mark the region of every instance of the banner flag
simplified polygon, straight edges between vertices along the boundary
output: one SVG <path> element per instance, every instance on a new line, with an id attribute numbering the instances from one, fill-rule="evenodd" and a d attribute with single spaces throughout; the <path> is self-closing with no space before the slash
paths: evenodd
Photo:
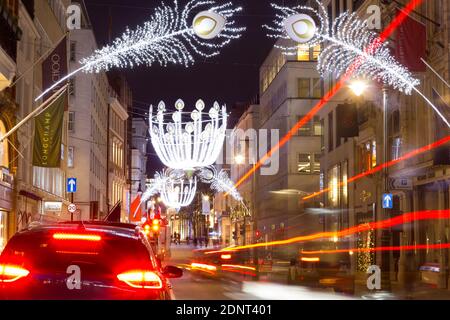
<path id="1" fill-rule="evenodd" d="M 426 26 L 422 23 L 409 16 L 408 16 L 402 24 L 398 28 L 396 36 L 395 54 L 400 64 L 404 65 L 406 67 L 412 72 L 426 72 L 426 66 L 421 59 L 426 57 L 427 39 Z"/>
<path id="2" fill-rule="evenodd" d="M 35 118 L 35 130 L 33 154 L 33 166 L 48 168 L 59 168 L 61 164 L 61 151 L 64 115 L 64 106 L 67 100 L 67 95 L 64 93 L 47 107 L 48 108 Z"/>
<path id="3" fill-rule="evenodd" d="M 59 43 L 51 54 L 43 61 L 42 66 L 42 73 L 43 89 L 49 88 L 55 83 L 68 74 L 67 46 L 67 39 L 65 38 Z M 47 94 L 43 98 L 43 102 L 50 97 L 65 85 L 65 83 L 61 83 L 54 88 Z M 68 103 L 65 104 L 64 109 L 66 112 L 68 109 Z"/>

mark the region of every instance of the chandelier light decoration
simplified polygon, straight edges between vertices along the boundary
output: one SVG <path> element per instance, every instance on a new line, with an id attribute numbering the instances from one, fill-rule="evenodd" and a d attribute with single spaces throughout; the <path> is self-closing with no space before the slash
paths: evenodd
<path id="1" fill-rule="evenodd" d="M 191 112 L 184 112 L 185 103 L 180 99 L 174 104 L 177 111 L 170 113 L 166 113 L 166 106 L 164 102 L 160 102 L 156 114 L 153 113 L 153 106 L 150 107 L 150 117 L 149 124 L 151 140 L 153 146 L 157 154 L 164 165 L 172 169 L 192 170 L 198 168 L 206 167 L 212 165 L 217 159 L 223 147 L 227 125 L 227 114 L 225 106 L 221 107 L 216 101 L 208 113 L 204 113 L 205 105 L 203 100 L 198 100 L 195 106 L 195 110 Z"/>
<path id="2" fill-rule="evenodd" d="M 224 170 L 219 171 L 213 166 L 200 168 L 188 175 L 189 171 L 168 169 L 161 173 L 157 172 L 153 180 L 141 198 L 141 202 L 144 203 L 154 196 L 160 194 L 163 203 L 169 207 L 179 210 L 180 208 L 189 206 L 194 199 L 197 188 L 197 176 L 202 183 L 211 184 L 211 189 L 219 193 L 228 193 L 236 200 L 243 203 L 243 198 L 234 186 L 234 182 L 230 179 Z"/>
<path id="3" fill-rule="evenodd" d="M 122 36 L 114 40 L 113 43 L 95 51 L 91 56 L 85 58 L 80 61 L 81 67 L 61 79 L 36 98 L 36 102 L 60 84 L 68 80 L 81 71 L 89 73 L 97 73 L 110 70 L 112 68 L 130 68 L 143 65 L 152 66 L 156 63 L 164 67 L 170 64 L 183 65 L 187 67 L 195 62 L 194 55 L 206 58 L 212 57 L 220 54 L 220 50 L 233 40 L 241 37 L 244 27 L 237 27 L 234 18 L 235 14 L 242 11 L 242 7 L 235 7 L 232 2 L 223 3 L 215 0 L 192 0 L 181 10 L 178 5 L 178 1 L 174 0 L 173 6 L 168 6 L 163 3 L 158 7 L 148 21 L 134 30 L 127 29 Z"/>
<path id="4" fill-rule="evenodd" d="M 413 91 L 420 95 L 435 111 L 446 124 L 450 127 L 449 121 L 429 99 L 418 89 L 420 82 L 408 69 L 396 61 L 390 52 L 387 42 L 381 43 L 376 33 L 368 29 L 367 22 L 362 20 L 354 13 L 345 12 L 335 19 L 331 25 L 327 11 L 319 1 L 315 0 L 319 10 L 306 6 L 297 6 L 293 8 L 272 4 L 273 8 L 278 12 L 272 26 L 264 25 L 263 27 L 268 30 L 267 37 L 294 41 L 296 45 L 291 45 L 287 42 L 276 46 L 286 55 L 296 55 L 300 47 L 306 45 L 311 46 L 322 45 L 323 49 L 319 56 L 317 68 L 322 77 L 332 73 L 339 77 L 351 71 L 354 78 L 368 78 L 410 95 Z M 352 67 L 356 61 L 361 62 L 356 69 Z"/>

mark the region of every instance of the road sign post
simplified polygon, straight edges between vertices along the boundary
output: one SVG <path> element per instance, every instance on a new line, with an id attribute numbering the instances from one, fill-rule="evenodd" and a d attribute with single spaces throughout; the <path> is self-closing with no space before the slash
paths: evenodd
<path id="1" fill-rule="evenodd" d="M 71 194 L 71 205 L 68 207 L 73 209 L 74 208 L 70 206 L 75 206 L 75 208 L 72 212 L 69 208 L 69 212 L 71 213 L 71 221 L 73 221 L 73 215 L 76 210 L 76 206 L 74 204 L 74 193 L 77 192 L 77 179 L 75 178 L 68 178 L 67 181 L 67 192 Z"/>
<path id="2" fill-rule="evenodd" d="M 393 209 L 393 194 L 383 194 L 382 201 L 382 205 L 383 209 Z"/>

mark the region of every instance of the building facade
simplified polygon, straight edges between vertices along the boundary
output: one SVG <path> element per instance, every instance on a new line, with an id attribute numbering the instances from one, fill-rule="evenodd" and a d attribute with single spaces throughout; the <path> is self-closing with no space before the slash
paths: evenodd
<path id="1" fill-rule="evenodd" d="M 77 178 L 78 189 L 73 198 L 73 202 L 77 205 L 78 210 L 75 219 L 100 219 L 108 214 L 107 195 L 107 163 L 108 113 L 111 89 L 105 72 L 96 74 L 84 73 L 77 74 L 70 82 L 69 99 L 70 103 L 69 118 L 69 145 L 68 149 L 69 157 L 69 176 Z M 97 44 L 86 9 L 81 2 L 83 10 L 82 28 L 78 30 L 71 30 L 70 35 L 69 57 L 71 70 L 79 69 L 79 59 L 89 55 L 97 49 Z"/>
<path id="2" fill-rule="evenodd" d="M 450 164 L 450 150 L 448 145 L 422 151 L 418 154 L 405 160 L 401 157 L 449 136 L 450 132 L 432 109 L 416 96 L 408 96 L 388 88 L 384 88 L 378 83 L 371 82 L 363 96 L 358 98 L 348 88 L 341 91 L 338 96 L 342 103 L 329 106 L 322 118 L 325 128 L 325 145 L 321 161 L 321 173 L 324 178 L 324 186 L 329 190 L 321 198 L 329 214 L 325 218 L 325 230 L 331 232 L 367 223 L 385 220 L 407 213 L 428 210 L 446 210 L 450 208 L 449 181 L 448 168 Z M 384 276 L 384 286 L 404 285 L 412 281 L 407 275 L 413 265 L 415 281 L 427 283 L 442 289 L 449 288 L 449 249 L 436 250 L 429 249 L 416 251 L 394 250 L 382 253 L 362 252 L 350 256 L 351 267 L 356 277 L 356 283 L 364 291 L 367 268 L 372 265 L 380 265 Z M 335 248 L 346 249 L 365 249 L 385 246 L 398 247 L 447 243 L 449 238 L 449 219 L 418 221 L 382 230 L 369 230 L 338 241 Z M 423 58 L 446 80 L 449 76 L 449 2 L 436 0 L 428 2 L 411 14 L 411 18 L 423 24 L 427 34 L 427 56 Z M 435 96 L 437 92 L 448 105 L 449 90 L 429 68 L 424 68 L 422 72 L 417 72 L 413 75 L 422 81 L 419 90 L 429 97 Z M 361 18 L 367 17 L 367 8 L 379 1 L 358 1 L 353 8 L 349 1 L 347 8 L 355 10 Z M 396 5 L 382 5 L 382 27 L 386 27 L 396 14 Z M 419 268 L 432 265 L 440 271 L 433 280 L 423 278 Z M 340 1 L 328 1 L 327 6 L 334 17 L 343 10 Z M 385 163 L 400 160 L 398 164 L 390 166 L 386 176 L 382 170 L 374 174 L 365 174 Z M 384 193 L 393 194 L 393 209 L 383 210 L 383 197 Z M 347 180 L 358 175 L 362 176 L 348 185 Z M 384 117 L 386 117 L 387 130 L 383 130 Z M 386 109 L 383 108 L 384 92 L 386 96 Z M 389 182 L 385 191 L 385 181 Z"/>

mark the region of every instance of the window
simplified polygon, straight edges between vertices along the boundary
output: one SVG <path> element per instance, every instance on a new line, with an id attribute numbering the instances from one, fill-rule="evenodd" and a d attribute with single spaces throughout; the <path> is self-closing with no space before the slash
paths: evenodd
<path id="1" fill-rule="evenodd" d="M 299 154 L 298 159 L 298 172 L 301 173 L 311 173 L 311 155 L 309 154 Z"/>
<path id="2" fill-rule="evenodd" d="M 329 205 L 332 207 L 337 207 L 339 204 L 339 166 L 334 166 L 328 173 L 328 187 L 330 191 L 328 193 L 328 197 Z"/>
<path id="3" fill-rule="evenodd" d="M 316 174 L 320 174 L 320 159 L 321 155 L 319 154 L 299 154 L 298 159 L 298 173 L 303 173 L 310 174 L 312 173 Z"/>
<path id="4" fill-rule="evenodd" d="M 321 99 L 323 96 L 324 89 L 323 88 L 323 80 L 322 82 L 321 78 L 313 78 L 312 81 L 312 98 Z"/>
<path id="5" fill-rule="evenodd" d="M 323 131 L 323 127 L 319 116 L 314 116 L 312 120 L 299 129 L 298 134 L 300 136 L 322 136 Z M 305 116 L 301 115 L 303 116 L 298 116 L 297 121 L 298 122 L 302 120 Z"/>
<path id="6" fill-rule="evenodd" d="M 70 46 L 70 61 L 75 62 L 76 60 L 76 43 L 75 41 L 71 41 Z"/>
<path id="7" fill-rule="evenodd" d="M 7 219 L 7 212 L 1 211 L 0 212 L 0 253 L 2 252 L 5 247 L 7 243 L 7 226 L 8 228 Z"/>
<path id="8" fill-rule="evenodd" d="M 76 92 L 76 89 L 75 78 L 73 78 L 69 80 L 69 95 L 71 96 L 75 96 Z"/>
<path id="9" fill-rule="evenodd" d="M 321 48 L 320 45 L 314 46 L 315 47 L 311 47 L 308 45 L 299 45 L 297 55 L 297 60 L 300 61 L 317 61 L 319 56 L 321 52 Z"/>
<path id="10" fill-rule="evenodd" d="M 75 132 L 75 113 L 73 112 L 69 112 L 68 131 L 72 133 Z"/>
<path id="11" fill-rule="evenodd" d="M 9 158 L 8 141 L 5 139 L 4 141 L 0 143 L 0 167 L 9 168 Z M 4 136 L 6 133 L 6 127 L 4 123 L 0 119 L 0 136 Z"/>
<path id="12" fill-rule="evenodd" d="M 391 160 L 397 160 L 401 157 L 402 145 L 402 139 L 399 137 L 397 137 L 393 139 L 392 146 L 392 156 Z"/>
<path id="13" fill-rule="evenodd" d="M 363 172 L 368 171 L 376 167 L 377 165 L 377 150 L 376 141 L 369 141 L 360 147 L 360 172 Z"/>
<path id="14" fill-rule="evenodd" d="M 334 148 L 334 125 L 333 112 L 330 112 L 328 116 L 328 151 L 332 151 Z"/>
<path id="15" fill-rule="evenodd" d="M 312 163 L 313 167 L 313 170 L 314 174 L 320 174 L 320 162 L 321 154 L 314 154 L 314 158 Z"/>
<path id="16" fill-rule="evenodd" d="M 324 90 L 324 84 L 321 78 L 299 78 L 298 81 L 298 97 L 307 99 L 311 98 L 318 99 L 322 98 Z"/>
<path id="17" fill-rule="evenodd" d="M 310 79 L 308 78 L 299 78 L 298 81 L 298 97 L 301 98 L 310 98 Z"/>
<path id="18" fill-rule="evenodd" d="M 67 164 L 69 168 L 74 168 L 74 147 L 70 146 L 69 148 L 68 146 L 68 160 Z"/>

